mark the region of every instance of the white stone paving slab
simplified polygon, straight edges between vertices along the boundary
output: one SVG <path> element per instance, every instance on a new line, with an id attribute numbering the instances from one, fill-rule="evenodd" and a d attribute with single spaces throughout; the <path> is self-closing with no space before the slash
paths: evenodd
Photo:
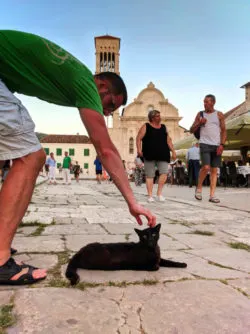
<path id="1" fill-rule="evenodd" d="M 13 241 L 13 247 L 17 249 L 18 249 L 19 252 L 37 252 L 41 253 L 52 252 L 61 252 L 65 250 L 63 240 L 61 240 L 60 236 L 46 236 L 26 237 L 16 236 Z"/>
<path id="2" fill-rule="evenodd" d="M 58 260 L 58 259 L 57 255 L 53 254 L 24 254 L 18 255 L 18 252 L 16 256 L 15 254 L 15 260 L 20 262 L 24 262 L 26 264 L 32 265 L 39 268 L 49 269 L 54 267 L 57 264 Z"/>
<path id="3" fill-rule="evenodd" d="M 147 281 L 155 281 L 164 282 L 170 280 L 174 281 L 184 279 L 191 279 L 195 278 L 185 269 L 181 268 L 161 268 L 157 271 L 137 271 L 129 270 L 111 271 L 89 270 L 80 269 L 77 271 L 80 278 L 80 282 L 103 283 L 107 283 L 111 282 L 120 283 L 122 282 L 131 283 Z M 62 269 L 62 275 L 64 275 L 66 266 Z"/>
<path id="4" fill-rule="evenodd" d="M 85 215 L 84 216 L 87 220 L 89 224 L 105 224 L 109 223 L 116 224 L 132 224 L 135 226 L 136 221 L 135 220 L 134 221 L 132 217 L 128 218 L 119 217 L 117 220 L 117 218 L 113 218 L 113 219 L 109 217 L 103 218 L 102 218 L 99 216 L 92 217 L 95 215 L 93 215 L 89 216 Z"/>
<path id="5" fill-rule="evenodd" d="M 73 251 L 77 251 L 79 250 L 86 245 L 90 243 L 98 242 L 103 243 L 125 242 L 126 242 L 125 236 L 123 235 L 110 235 L 106 234 L 108 235 L 66 235 L 66 245 L 69 250 Z"/>
<path id="6" fill-rule="evenodd" d="M 84 235 L 88 235 L 107 234 L 105 230 L 98 224 L 93 224 L 89 225 L 84 223 L 82 224 L 77 224 L 65 225 L 67 224 L 61 225 L 53 225 L 46 227 L 42 233 L 42 235 L 60 235 L 58 234 L 65 235 L 79 235 L 83 234 Z"/>
<path id="7" fill-rule="evenodd" d="M 236 269 L 250 273 L 250 252 L 248 252 L 244 250 L 232 249 L 232 248 L 228 246 L 227 248 L 215 248 L 215 247 L 204 249 L 189 250 L 184 252 L 196 255 L 205 259 Z"/>
<path id="8" fill-rule="evenodd" d="M 6 305 L 10 303 L 11 299 L 14 295 L 14 292 L 9 290 L 10 291 L 0 291 L 0 307 Z"/>
<path id="9" fill-rule="evenodd" d="M 18 227 L 17 234 L 20 234 L 24 236 L 27 236 L 31 234 L 36 231 L 38 227 L 36 226 L 23 226 L 19 228 Z"/>
<path id="10" fill-rule="evenodd" d="M 36 222 L 44 224 L 48 224 L 48 225 L 52 223 L 53 221 L 53 216 L 49 214 L 40 213 L 32 212 L 33 213 L 29 213 L 27 216 L 23 217 L 22 222 L 23 224 L 27 224 Z"/>
<path id="11" fill-rule="evenodd" d="M 178 240 L 180 242 L 193 249 L 200 249 L 212 247 L 211 248 L 222 246 L 220 247 L 225 247 L 225 243 L 219 240 L 214 236 L 206 236 L 202 235 L 190 234 L 186 233 L 188 234 L 175 234 L 174 238 Z"/>
<path id="12" fill-rule="evenodd" d="M 231 286 L 232 286 L 237 289 L 240 289 L 250 297 L 250 277 L 248 278 L 244 278 L 232 280 L 228 280 L 228 284 Z"/>

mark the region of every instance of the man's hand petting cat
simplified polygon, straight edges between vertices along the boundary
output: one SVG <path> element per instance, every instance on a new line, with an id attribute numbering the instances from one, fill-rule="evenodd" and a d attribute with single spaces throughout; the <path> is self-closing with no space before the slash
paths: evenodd
<path id="1" fill-rule="evenodd" d="M 153 227 L 156 225 L 156 217 L 147 209 L 146 209 L 142 206 L 136 203 L 134 204 L 132 204 L 129 208 L 131 215 L 133 215 L 136 219 L 139 225 L 142 225 L 143 223 L 141 217 L 140 217 L 141 215 L 146 217 L 148 221 L 148 226 Z"/>

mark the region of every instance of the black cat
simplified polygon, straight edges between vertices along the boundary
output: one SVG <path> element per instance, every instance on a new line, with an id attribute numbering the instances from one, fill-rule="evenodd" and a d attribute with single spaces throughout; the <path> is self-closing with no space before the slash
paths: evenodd
<path id="1" fill-rule="evenodd" d="M 71 285 L 75 285 L 80 280 L 76 270 L 79 268 L 95 270 L 136 270 L 155 271 L 159 269 L 159 267 L 174 267 L 185 268 L 188 264 L 161 259 L 160 255 L 160 249 L 157 243 L 159 239 L 159 233 L 161 224 L 159 224 L 153 228 L 147 228 L 143 230 L 134 229 L 140 239 L 138 243 L 131 242 L 129 243 L 108 243 L 104 244 L 96 243 L 89 244 L 82 248 L 71 258 L 66 271 L 66 277 L 70 280 Z"/>

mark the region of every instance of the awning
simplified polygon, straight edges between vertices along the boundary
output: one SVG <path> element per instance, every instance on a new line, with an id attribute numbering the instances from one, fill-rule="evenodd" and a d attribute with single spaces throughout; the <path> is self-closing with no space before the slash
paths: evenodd
<path id="1" fill-rule="evenodd" d="M 241 115 L 226 122 L 227 136 L 226 149 L 240 149 L 240 147 L 246 146 L 250 146 L 250 111 L 247 112 Z"/>
<path id="2" fill-rule="evenodd" d="M 250 146 L 250 111 L 245 113 L 226 122 L 227 137 L 227 141 L 225 146 L 225 150 L 238 150 L 244 146 Z M 189 135 L 189 136 L 174 143 L 175 150 L 186 149 L 191 147 L 193 143 L 197 142 L 197 139 L 193 135 Z"/>

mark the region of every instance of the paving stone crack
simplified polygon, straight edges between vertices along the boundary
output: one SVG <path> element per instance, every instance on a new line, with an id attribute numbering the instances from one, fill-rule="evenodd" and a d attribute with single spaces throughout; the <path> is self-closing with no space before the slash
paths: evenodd
<path id="1" fill-rule="evenodd" d="M 117 330 L 117 333 L 120 334 L 121 334 L 122 327 L 123 328 L 127 326 L 128 326 L 127 321 L 128 317 L 128 313 L 127 315 L 123 310 L 122 312 L 121 304 L 123 300 L 125 295 L 125 291 L 124 290 L 121 297 L 118 301 L 114 299 L 111 299 L 118 307 L 121 314 L 121 318 L 123 321 L 123 322 L 119 327 Z"/>
<path id="2" fill-rule="evenodd" d="M 141 334 L 147 334 L 143 327 L 142 322 L 141 311 L 142 313 L 142 306 L 141 306 L 137 308 L 137 314 L 139 318 L 140 326 L 140 330 Z"/>

